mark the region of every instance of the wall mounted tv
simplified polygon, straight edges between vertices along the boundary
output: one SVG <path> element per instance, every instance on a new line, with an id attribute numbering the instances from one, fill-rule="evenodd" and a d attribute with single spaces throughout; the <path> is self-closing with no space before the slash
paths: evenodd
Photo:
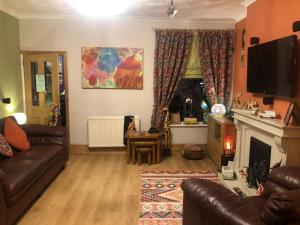
<path id="1" fill-rule="evenodd" d="M 296 80 L 296 58 L 297 36 L 295 35 L 290 36 L 268 42 L 249 47 L 248 50 L 247 84 L 247 91 L 258 94 L 262 94 L 268 96 L 272 96 L 293 97 L 295 90 L 294 91 Z"/>

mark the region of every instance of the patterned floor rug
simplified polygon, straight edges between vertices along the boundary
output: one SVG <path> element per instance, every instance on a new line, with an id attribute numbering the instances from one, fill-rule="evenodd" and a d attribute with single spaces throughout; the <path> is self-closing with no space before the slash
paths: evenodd
<path id="1" fill-rule="evenodd" d="M 214 173 L 202 171 L 203 172 L 195 171 L 143 171 L 141 177 L 141 199 L 140 206 L 139 225 L 182 225 L 182 211 L 183 193 L 180 186 L 184 179 L 192 178 L 207 179 L 212 180 L 217 182 L 218 180 L 217 175 Z"/>

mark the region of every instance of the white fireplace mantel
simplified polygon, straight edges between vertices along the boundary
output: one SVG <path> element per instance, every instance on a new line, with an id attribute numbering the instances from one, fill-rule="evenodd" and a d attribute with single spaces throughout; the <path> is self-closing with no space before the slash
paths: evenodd
<path id="1" fill-rule="evenodd" d="M 262 118 L 256 115 L 250 114 L 243 110 L 234 110 L 234 120 L 237 130 L 236 155 L 235 168 L 240 168 L 244 166 L 249 166 L 242 161 L 240 161 L 244 158 L 246 162 L 248 155 L 244 157 L 243 153 L 249 152 L 248 148 L 249 138 L 250 135 L 256 136 L 263 141 L 270 145 L 274 145 L 274 149 L 272 146 L 272 151 L 276 151 L 276 148 L 281 154 L 280 158 L 280 154 L 275 152 L 275 156 L 273 157 L 273 164 L 283 159 L 283 164 L 300 166 L 300 126 L 285 126 L 281 120 L 276 119 Z M 279 159 L 274 158 L 275 157 Z"/>
<path id="2" fill-rule="evenodd" d="M 287 165 L 300 166 L 300 126 L 285 126 L 281 120 L 262 118 L 256 115 L 249 114 L 249 112 L 244 110 L 233 110 L 234 114 L 233 118 L 237 129 L 236 142 L 236 151 L 233 164 L 235 172 L 237 176 L 237 180 L 232 181 L 226 180 L 222 180 L 225 186 L 233 190 L 234 187 L 238 187 L 247 195 L 255 195 L 256 191 L 257 190 L 248 188 L 244 178 L 240 175 L 239 171 L 245 167 L 249 167 L 249 161 L 251 137 L 253 137 L 271 146 L 270 166 L 281 161 L 281 165 Z M 221 179 L 223 177 L 219 175 Z"/>

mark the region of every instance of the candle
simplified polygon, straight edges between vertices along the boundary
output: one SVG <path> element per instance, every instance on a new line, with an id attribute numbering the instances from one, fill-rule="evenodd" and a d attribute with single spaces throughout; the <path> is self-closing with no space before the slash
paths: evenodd
<path id="1" fill-rule="evenodd" d="M 229 150 L 231 149 L 231 145 L 230 142 L 227 142 L 226 145 L 226 149 Z"/>
<path id="2" fill-rule="evenodd" d="M 224 148 L 225 154 L 232 154 L 233 146 L 233 140 L 232 136 L 228 136 L 230 135 L 226 136 L 225 135 L 224 142 Z"/>

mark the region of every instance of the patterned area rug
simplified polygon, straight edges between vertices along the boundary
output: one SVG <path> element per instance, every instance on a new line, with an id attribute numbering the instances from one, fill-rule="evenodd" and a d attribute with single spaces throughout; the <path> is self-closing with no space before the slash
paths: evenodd
<path id="1" fill-rule="evenodd" d="M 184 179 L 192 178 L 207 179 L 212 180 L 217 182 L 218 178 L 216 174 L 209 172 L 201 171 L 203 172 L 195 171 L 146 171 L 142 172 L 141 179 L 141 201 L 140 206 L 139 225 L 182 225 L 182 211 L 183 193 L 180 186 Z"/>

